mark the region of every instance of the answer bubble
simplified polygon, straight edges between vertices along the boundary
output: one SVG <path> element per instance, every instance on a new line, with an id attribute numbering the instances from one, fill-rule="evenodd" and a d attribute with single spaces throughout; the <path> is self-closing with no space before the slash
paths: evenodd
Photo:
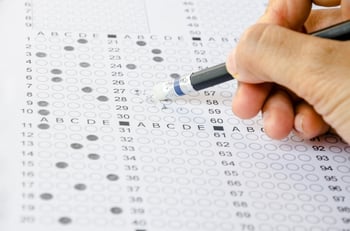
<path id="1" fill-rule="evenodd" d="M 138 41 L 135 43 L 139 46 L 145 46 L 147 43 L 144 41 Z"/>
<path id="2" fill-rule="evenodd" d="M 37 52 L 36 55 L 37 57 L 42 58 L 47 57 L 47 54 L 43 52 Z"/>
<path id="3" fill-rule="evenodd" d="M 85 138 L 87 138 L 87 140 L 92 141 L 94 141 L 98 140 L 98 137 L 95 135 L 89 135 Z"/>
<path id="4" fill-rule="evenodd" d="M 59 218 L 58 222 L 64 225 L 68 225 L 68 224 L 72 223 L 72 219 L 68 217 L 62 217 L 60 218 Z"/>
<path id="5" fill-rule="evenodd" d="M 163 52 L 159 49 L 152 49 L 152 51 L 150 51 L 154 54 L 160 54 Z"/>
<path id="6" fill-rule="evenodd" d="M 83 145 L 78 143 L 73 143 L 69 146 L 71 146 L 71 148 L 75 149 L 79 149 L 83 148 Z"/>
<path id="7" fill-rule="evenodd" d="M 153 60 L 156 62 L 163 62 L 164 60 L 162 57 L 158 56 L 154 57 L 153 56 Z"/>
<path id="8" fill-rule="evenodd" d="M 329 149 L 332 153 L 341 153 L 342 152 L 342 148 L 335 146 L 330 146 Z"/>
<path id="9" fill-rule="evenodd" d="M 68 167 L 68 163 L 64 162 L 58 162 L 54 165 L 58 168 L 63 169 Z"/>
<path id="10" fill-rule="evenodd" d="M 72 46 L 65 46 L 64 49 L 66 51 L 73 51 L 75 48 Z"/>
<path id="11" fill-rule="evenodd" d="M 85 44 L 88 43 L 88 40 L 84 39 L 78 39 L 77 42 L 81 44 Z"/>
<path id="12" fill-rule="evenodd" d="M 53 195 L 50 193 L 44 193 L 40 195 L 40 198 L 43 200 L 49 200 L 53 199 Z"/>
<path id="13" fill-rule="evenodd" d="M 115 181 L 119 180 L 119 176 L 115 174 L 109 174 L 105 177 L 110 181 Z"/>
<path id="14" fill-rule="evenodd" d="M 137 69 L 135 68 L 138 67 L 134 64 L 127 64 L 126 67 L 127 68 L 131 70 Z"/>
<path id="15" fill-rule="evenodd" d="M 112 207 L 110 210 L 112 214 L 117 214 L 115 215 L 120 214 L 123 212 L 122 208 L 118 207 Z"/>
<path id="16" fill-rule="evenodd" d="M 94 90 L 90 87 L 85 87 L 81 89 L 81 90 L 86 93 L 90 93 Z"/>
<path id="17" fill-rule="evenodd" d="M 58 69 L 52 69 L 51 72 L 53 74 L 58 75 L 62 74 L 62 70 Z"/>
<path id="18" fill-rule="evenodd" d="M 84 184 L 81 183 L 74 185 L 74 187 L 76 190 L 83 191 L 87 189 L 87 186 Z"/>
<path id="19" fill-rule="evenodd" d="M 105 102 L 109 100 L 107 96 L 98 96 L 97 99 L 98 100 L 102 102 Z"/>
<path id="20" fill-rule="evenodd" d="M 300 154 L 302 155 L 298 155 L 298 158 L 300 161 L 307 162 L 311 161 L 311 157 L 310 156 L 305 154 Z"/>
<path id="21" fill-rule="evenodd" d="M 51 80 L 51 81 L 56 83 L 64 81 L 63 80 L 63 79 L 59 77 L 53 77 Z"/>
<path id="22" fill-rule="evenodd" d="M 38 106 L 43 107 L 45 107 L 49 105 L 50 104 L 46 101 L 40 101 L 36 104 L 38 104 Z"/>
<path id="23" fill-rule="evenodd" d="M 90 67 L 90 63 L 85 62 L 81 62 L 80 64 L 79 62 L 79 66 L 83 68 L 85 68 Z"/>
<path id="24" fill-rule="evenodd" d="M 42 109 L 44 110 L 40 110 L 39 109 L 38 114 L 45 116 L 46 116 L 50 114 L 50 111 L 46 110 Z"/>
<path id="25" fill-rule="evenodd" d="M 338 156 L 334 156 L 333 159 L 335 162 L 340 163 L 345 163 L 347 160 L 348 159 L 344 156 L 336 155 Z"/>
<path id="26" fill-rule="evenodd" d="M 38 127 L 39 129 L 46 130 L 50 128 L 50 125 L 48 124 L 41 123 L 43 124 L 39 124 Z"/>

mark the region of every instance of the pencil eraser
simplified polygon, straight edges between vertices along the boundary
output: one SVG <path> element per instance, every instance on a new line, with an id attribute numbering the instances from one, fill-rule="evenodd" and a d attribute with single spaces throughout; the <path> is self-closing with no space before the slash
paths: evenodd
<path id="1" fill-rule="evenodd" d="M 168 91 L 166 85 L 165 87 L 166 83 L 160 83 L 156 85 L 155 85 L 153 89 L 153 98 L 157 100 L 163 100 L 167 99 Z"/>

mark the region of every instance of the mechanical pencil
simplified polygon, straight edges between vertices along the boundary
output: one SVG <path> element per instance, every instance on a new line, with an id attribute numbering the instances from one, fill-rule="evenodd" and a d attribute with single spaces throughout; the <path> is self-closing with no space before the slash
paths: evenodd
<path id="1" fill-rule="evenodd" d="M 180 96 L 186 95 L 193 92 L 208 88 L 227 81 L 234 79 L 227 71 L 225 63 L 223 63 L 218 65 L 195 72 L 181 77 L 172 81 L 165 82 L 157 84 L 153 89 L 153 95 L 155 99 L 162 100 L 174 98 Z M 318 37 L 342 41 L 350 40 L 350 20 L 343 22 L 309 34 Z"/>

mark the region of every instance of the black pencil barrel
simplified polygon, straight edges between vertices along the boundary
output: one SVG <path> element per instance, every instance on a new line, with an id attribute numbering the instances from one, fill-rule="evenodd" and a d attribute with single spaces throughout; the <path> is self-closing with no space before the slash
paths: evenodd
<path id="1" fill-rule="evenodd" d="M 191 83 L 194 89 L 198 91 L 227 81 L 234 79 L 233 78 L 227 71 L 225 64 L 224 63 L 193 73 L 190 78 L 191 79 Z"/>

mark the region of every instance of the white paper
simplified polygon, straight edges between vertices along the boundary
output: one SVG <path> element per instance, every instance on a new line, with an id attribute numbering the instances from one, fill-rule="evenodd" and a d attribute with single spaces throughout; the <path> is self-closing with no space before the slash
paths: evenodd
<path id="1" fill-rule="evenodd" d="M 29 1 L 1 0 L 0 5 L 0 62 L 0 104 L 2 108 L 1 118 L 0 143 L 0 229 L 6 231 L 74 231 L 121 230 L 125 231 L 216 230 L 224 231 L 291 230 L 349 230 L 350 218 L 350 147 L 338 137 L 330 134 L 313 140 L 303 140 L 292 134 L 280 142 L 271 140 L 264 134 L 260 116 L 250 120 L 240 120 L 231 113 L 231 100 L 235 90 L 235 81 L 211 88 L 196 94 L 162 102 L 153 101 L 151 94 L 154 85 L 205 67 L 224 62 L 243 30 L 263 14 L 267 1 L 183 0 L 34 0 Z"/>

